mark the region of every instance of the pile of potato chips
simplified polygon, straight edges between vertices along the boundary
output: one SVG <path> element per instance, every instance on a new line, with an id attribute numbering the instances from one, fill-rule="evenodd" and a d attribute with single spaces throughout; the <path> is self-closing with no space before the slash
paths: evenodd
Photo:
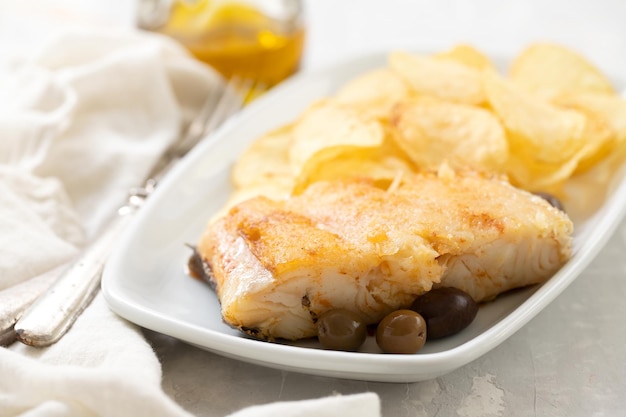
<path id="1" fill-rule="evenodd" d="M 443 163 L 496 172 L 507 175 L 512 184 L 530 191 L 544 191 L 559 195 L 569 179 L 589 172 L 602 163 L 615 166 L 623 160 L 626 152 L 626 101 L 618 95 L 606 77 L 582 56 L 566 48 L 551 44 L 536 44 L 527 48 L 513 60 L 506 74 L 502 74 L 485 54 L 468 45 L 460 45 L 442 53 L 428 56 L 401 52 L 390 53 L 386 67 L 367 72 L 343 86 L 335 95 L 314 103 L 293 123 L 268 133 L 251 144 L 234 167 L 233 180 L 236 191 L 230 204 L 258 194 L 279 198 L 299 193 L 315 181 L 354 177 L 370 177 L 383 188 L 404 173 L 435 168 Z"/>

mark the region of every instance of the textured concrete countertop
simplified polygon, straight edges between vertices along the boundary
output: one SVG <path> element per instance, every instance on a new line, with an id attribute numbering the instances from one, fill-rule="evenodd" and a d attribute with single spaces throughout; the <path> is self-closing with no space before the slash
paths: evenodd
<path id="1" fill-rule="evenodd" d="M 165 391 L 196 416 L 223 416 L 245 406 L 270 402 L 322 397 L 336 392 L 344 394 L 372 391 L 379 394 L 385 417 L 432 416 L 488 417 L 493 416 L 619 416 L 626 410 L 626 282 L 626 224 L 623 224 L 594 261 L 565 292 L 528 324 L 497 348 L 455 372 L 430 381 L 405 384 L 377 383 L 310 376 L 261 367 L 221 357 L 158 334 L 147 333 L 163 364 Z M 304 69 L 315 68 L 345 57 L 372 50 L 386 50 L 407 46 L 440 49 L 461 41 L 471 43 L 490 51 L 512 55 L 534 39 L 547 39 L 575 46 L 611 74 L 626 74 L 626 26 L 622 23 L 626 12 L 626 2 L 606 0 L 594 2 L 572 1 L 458 1 L 444 0 L 435 2 L 394 0 L 389 2 L 316 0 L 306 3 L 310 28 Z"/>

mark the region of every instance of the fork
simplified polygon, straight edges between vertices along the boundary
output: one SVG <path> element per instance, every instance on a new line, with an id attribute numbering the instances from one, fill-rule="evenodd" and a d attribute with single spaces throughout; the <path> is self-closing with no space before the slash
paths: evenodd
<path id="1" fill-rule="evenodd" d="M 51 345 L 62 337 L 89 304 L 97 292 L 105 263 L 112 250 L 114 243 L 146 200 L 152 193 L 161 179 L 173 168 L 179 160 L 201 141 L 210 140 L 212 132 L 242 107 L 249 93 L 256 85 L 251 79 L 234 77 L 222 87 L 217 95 L 211 94 L 182 137 L 164 153 L 154 166 L 143 185 L 130 189 L 126 204 L 118 210 L 118 214 L 99 237 L 90 245 L 83 252 L 32 305 L 26 306 L 24 312 L 14 325 L 15 336 L 23 343 L 31 346 L 42 347 Z"/>

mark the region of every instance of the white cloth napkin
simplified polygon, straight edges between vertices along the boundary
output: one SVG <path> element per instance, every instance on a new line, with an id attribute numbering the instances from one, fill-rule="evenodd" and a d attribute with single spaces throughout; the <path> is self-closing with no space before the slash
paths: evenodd
<path id="1" fill-rule="evenodd" d="M 199 107 L 214 85 L 222 81 L 213 71 L 193 59 L 178 45 L 163 37 L 131 31 L 66 31 L 50 39 L 40 51 L 26 58 L 6 63 L 0 71 L 0 279 L 0 290 L 41 274 L 69 261 L 83 245 L 95 236 L 125 197 L 128 188 L 141 182 L 158 156 L 176 137 L 181 127 Z M 157 358 L 137 327 L 112 313 L 101 296 L 97 296 L 63 339 L 51 347 L 38 349 L 15 343 L 8 348 L 0 348 L 0 416 L 185 416 L 189 415 L 160 389 L 161 369 Z M 278 403 L 242 410 L 235 416 L 380 416 L 380 405 L 376 394 L 366 393 L 353 396 L 337 396 L 288 404 Z M 42 159 L 22 164 L 29 149 L 43 147 Z"/>
<path id="2" fill-rule="evenodd" d="M 0 259 L 0 288 L 5 288 L 45 272 L 70 260 L 84 243 L 96 235 L 124 199 L 128 188 L 141 182 L 161 152 L 176 138 L 185 119 L 198 108 L 214 86 L 221 82 L 219 76 L 192 58 L 177 45 L 167 39 L 150 34 L 71 31 L 56 35 L 31 57 L 7 63 L 0 81 L 0 245 L 3 255 Z M 38 349 L 15 343 L 8 349 L 0 349 L 0 415 L 42 415 L 77 416 L 86 414 L 108 416 L 131 415 L 186 415 L 160 389 L 160 366 L 155 355 L 137 328 L 111 312 L 99 295 L 63 339 L 50 348 Z M 45 149 L 39 162 L 21 163 L 38 147 Z"/>

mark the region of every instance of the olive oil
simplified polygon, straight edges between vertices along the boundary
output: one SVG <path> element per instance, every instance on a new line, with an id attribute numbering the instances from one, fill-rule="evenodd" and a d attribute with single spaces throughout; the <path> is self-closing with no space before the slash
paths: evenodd
<path id="1" fill-rule="evenodd" d="M 213 0 L 180 1 L 174 3 L 169 20 L 159 31 L 176 39 L 187 47 L 198 59 L 207 63 L 228 78 L 236 75 L 253 79 L 269 88 L 297 71 L 302 54 L 305 34 L 299 18 L 285 20 L 270 17 L 251 3 Z"/>

